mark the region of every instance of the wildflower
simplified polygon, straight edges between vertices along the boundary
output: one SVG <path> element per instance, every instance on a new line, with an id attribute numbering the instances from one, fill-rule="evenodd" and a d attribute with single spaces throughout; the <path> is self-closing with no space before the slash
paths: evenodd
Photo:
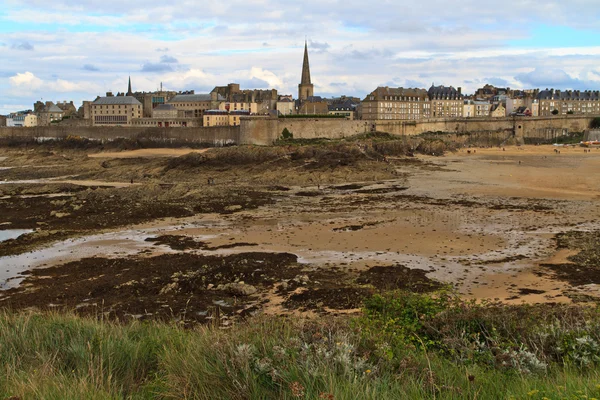
<path id="1" fill-rule="evenodd" d="M 539 394 L 539 390 L 538 390 L 535 389 L 530 391 L 526 394 L 529 396 L 533 396 L 537 394 L 538 392 Z"/>
<path id="2" fill-rule="evenodd" d="M 369 369 L 368 368 L 365 372 L 367 373 L 365 374 L 370 374 L 372 371 Z"/>
<path id="3" fill-rule="evenodd" d="M 289 386 L 290 390 L 292 391 L 292 395 L 299 398 L 305 396 L 305 389 L 301 383 L 297 381 L 293 381 Z"/>

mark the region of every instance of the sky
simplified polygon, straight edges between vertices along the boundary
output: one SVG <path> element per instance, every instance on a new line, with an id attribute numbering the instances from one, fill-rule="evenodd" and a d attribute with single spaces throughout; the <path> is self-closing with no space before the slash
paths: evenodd
<path id="1" fill-rule="evenodd" d="M 149 0 L 76 0 L 30 1 L 0 0 L 0 114 L 32 108 L 35 101 L 74 101 L 77 106 L 108 91 L 125 92 L 130 75 L 134 91 L 154 91 L 162 85 L 167 90 L 194 90 L 198 93 L 209 93 L 214 86 L 235 82 L 245 89 L 277 89 L 280 94 L 292 94 L 296 97 L 301 74 L 304 42 L 308 42 L 312 80 L 315 94 L 325 97 L 348 95 L 363 98 L 378 86 L 427 88 L 432 84 L 462 87 L 464 93 L 470 93 L 487 83 L 510 88 L 600 89 L 600 0 L 507 0 L 497 3 L 486 3 L 479 0 L 380 0 L 372 2 L 349 0 L 310 0 L 287 2 L 264 0 L 172 0 L 168 2 Z"/>

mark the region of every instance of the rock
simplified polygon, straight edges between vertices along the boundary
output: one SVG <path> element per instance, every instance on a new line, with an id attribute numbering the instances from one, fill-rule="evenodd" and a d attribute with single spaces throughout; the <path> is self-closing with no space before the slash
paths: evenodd
<path id="1" fill-rule="evenodd" d="M 285 282 L 281 282 L 280 287 L 281 290 L 287 290 L 289 286 L 289 284 L 288 283 L 284 281 Z"/>
<path id="2" fill-rule="evenodd" d="M 257 292 L 257 290 L 254 286 L 242 283 L 233 283 L 226 285 L 227 289 L 228 292 L 234 295 L 241 296 L 248 296 L 253 294 Z"/>
<path id="3" fill-rule="evenodd" d="M 207 286 L 207 290 L 212 290 L 210 289 L 214 288 L 215 285 L 211 283 L 212 284 L 208 284 Z"/>
<path id="4" fill-rule="evenodd" d="M 227 211 L 234 211 L 239 210 L 243 208 L 241 205 L 233 205 L 223 208 Z"/>
<path id="5" fill-rule="evenodd" d="M 307 284 L 310 280 L 308 276 L 309 275 L 297 275 L 293 280 L 298 283 L 303 284 Z"/>

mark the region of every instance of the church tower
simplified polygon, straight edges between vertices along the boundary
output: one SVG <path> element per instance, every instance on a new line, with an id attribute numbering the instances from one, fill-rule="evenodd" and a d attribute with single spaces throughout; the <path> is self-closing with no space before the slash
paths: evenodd
<path id="1" fill-rule="evenodd" d="M 301 102 L 305 100 L 309 97 L 312 97 L 314 88 L 312 82 L 311 84 L 310 72 L 308 54 L 307 46 L 307 42 L 305 40 L 305 45 L 303 65 L 302 72 L 301 82 L 298 86 L 298 98 Z"/>
<path id="2" fill-rule="evenodd" d="M 133 94 L 131 84 L 131 79 L 129 76 L 128 89 L 128 90 L 126 95 L 129 96 L 133 96 Z"/>

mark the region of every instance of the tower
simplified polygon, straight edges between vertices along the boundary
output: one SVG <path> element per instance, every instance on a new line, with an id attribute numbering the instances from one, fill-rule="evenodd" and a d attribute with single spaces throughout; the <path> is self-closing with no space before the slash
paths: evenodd
<path id="1" fill-rule="evenodd" d="M 311 83 L 309 62 L 307 46 L 307 42 L 305 40 L 304 58 L 303 62 L 301 82 L 298 86 L 298 98 L 301 102 L 305 100 L 309 97 L 312 97 L 314 88 L 313 84 Z"/>
<path id="2" fill-rule="evenodd" d="M 132 96 L 133 94 L 131 84 L 131 79 L 129 75 L 128 90 L 126 95 L 128 96 Z"/>

